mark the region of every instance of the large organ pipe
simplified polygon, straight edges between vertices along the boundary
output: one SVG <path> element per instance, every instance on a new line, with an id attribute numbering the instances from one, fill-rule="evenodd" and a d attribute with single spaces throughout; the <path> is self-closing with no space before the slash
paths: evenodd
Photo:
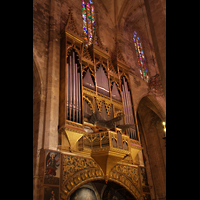
<path id="1" fill-rule="evenodd" d="M 73 112 L 73 116 L 72 121 L 75 121 L 75 52 L 73 52 L 73 61 L 72 65 L 73 69 L 72 71 L 73 85 L 73 107 L 72 108 Z"/>
<path id="2" fill-rule="evenodd" d="M 127 83 L 125 83 L 126 85 L 125 84 L 126 92 L 125 90 L 127 105 L 127 114 L 128 124 L 131 124 L 130 119 L 130 106 L 129 95 L 127 94 L 129 94 L 127 86 Z M 130 138 L 131 136 L 131 130 L 129 127 L 128 131 Z"/>
<path id="3" fill-rule="evenodd" d="M 128 90 L 127 94 L 128 104 L 129 116 L 128 114 L 129 118 L 129 124 L 132 124 L 131 119 L 131 112 L 132 108 L 131 107 L 130 97 L 130 93 Z M 132 130 L 133 129 L 129 128 L 130 133 L 130 137 L 133 138 L 133 135 Z"/>
<path id="4" fill-rule="evenodd" d="M 124 116 L 125 114 L 125 105 L 124 92 L 122 88 L 122 99 L 124 111 Z M 123 85 L 122 86 L 123 88 Z"/>
<path id="5" fill-rule="evenodd" d="M 76 104 L 75 102 L 76 106 L 75 104 L 76 110 L 76 122 L 78 122 L 78 87 L 79 87 L 77 83 L 78 81 L 78 79 L 77 74 L 78 76 L 77 72 L 78 74 L 77 69 L 77 63 L 75 66 L 75 81 L 76 85 L 75 83 L 76 95 Z"/>
<path id="6" fill-rule="evenodd" d="M 127 101 L 128 107 L 127 105 L 128 109 L 128 119 L 130 125 L 131 123 L 130 115 L 131 111 L 131 107 L 130 98 L 129 99 L 130 92 L 128 90 L 127 81 L 126 84 L 126 89 Z"/>
<path id="7" fill-rule="evenodd" d="M 128 124 L 127 117 L 127 110 L 126 99 L 125 92 L 124 83 L 122 86 L 122 91 L 123 101 L 124 109 L 125 119 L 125 123 Z M 127 135 L 129 135 L 129 132 L 127 128 Z"/>
<path id="8" fill-rule="evenodd" d="M 80 81 L 80 73 L 78 73 L 78 102 L 79 106 L 78 104 L 79 112 L 79 117 L 78 122 L 81 123 L 81 95 L 80 84 L 81 86 Z"/>
<path id="9" fill-rule="evenodd" d="M 69 105 L 69 65 L 67 62 L 67 103 L 66 107 L 67 105 L 66 112 L 66 119 L 68 119 Z"/>
<path id="10" fill-rule="evenodd" d="M 129 105 L 128 110 L 129 108 L 129 124 L 132 124 L 131 117 L 132 109 L 130 96 L 130 92 L 128 91 L 127 93 Z M 133 129 L 129 128 L 130 133 L 130 137 L 133 138 Z"/>
<path id="11" fill-rule="evenodd" d="M 69 120 L 71 120 L 72 105 L 72 64 L 71 57 L 70 55 L 70 60 L 69 75 L 69 80 L 70 78 L 69 85 Z"/>
<path id="12" fill-rule="evenodd" d="M 128 108 L 128 104 L 127 91 L 125 79 L 123 76 L 124 80 L 124 89 L 125 97 L 126 111 L 126 118 L 127 124 L 129 124 L 129 120 L 128 111 L 129 113 Z"/>
<path id="13" fill-rule="evenodd" d="M 126 99 L 125 92 L 124 85 L 122 85 L 123 91 L 124 107 L 125 117 L 126 124 L 128 124 L 127 115 L 127 110 Z"/>
<path id="14" fill-rule="evenodd" d="M 131 92 L 127 91 L 127 95 L 128 107 L 128 114 L 129 124 L 131 124 L 131 107 L 129 95 L 130 93 Z"/>

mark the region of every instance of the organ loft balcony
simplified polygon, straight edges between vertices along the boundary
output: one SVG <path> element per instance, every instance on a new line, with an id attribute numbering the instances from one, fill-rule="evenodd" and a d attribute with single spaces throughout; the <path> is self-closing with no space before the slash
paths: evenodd
<path id="1" fill-rule="evenodd" d="M 123 161 L 133 164 L 139 164 L 137 160 L 137 154 L 142 148 L 139 141 L 131 139 L 128 135 L 122 134 L 122 129 L 118 128 L 115 128 L 111 130 L 105 130 L 103 131 L 98 129 L 98 127 L 89 128 L 87 123 L 84 125 L 73 122 L 69 122 L 65 128 L 61 128 L 59 132 L 61 144 L 57 147 L 61 150 L 76 153 L 83 155 L 91 156 L 99 165 L 102 169 L 104 173 L 105 179 L 106 180 L 108 176 L 110 171 L 118 162 Z M 97 132 L 90 133 L 90 131 L 95 130 L 95 128 Z"/>

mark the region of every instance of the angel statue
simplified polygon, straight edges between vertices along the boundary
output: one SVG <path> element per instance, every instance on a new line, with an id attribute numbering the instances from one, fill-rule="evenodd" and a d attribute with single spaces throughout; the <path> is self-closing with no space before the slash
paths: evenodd
<path id="1" fill-rule="evenodd" d="M 50 152 L 52 153 L 48 152 L 46 158 L 46 174 L 44 175 L 49 175 L 56 176 L 56 171 L 58 167 L 60 164 L 55 164 L 59 161 L 59 157 L 57 160 L 55 159 L 57 155 L 58 154 L 56 154 L 52 152 Z"/>

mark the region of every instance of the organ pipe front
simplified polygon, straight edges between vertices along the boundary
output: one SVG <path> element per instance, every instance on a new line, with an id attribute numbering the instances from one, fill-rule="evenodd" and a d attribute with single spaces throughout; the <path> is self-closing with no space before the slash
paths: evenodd
<path id="1" fill-rule="evenodd" d="M 74 50 L 72 50 L 69 55 L 67 61 L 67 92 L 66 115 L 66 119 L 74 122 L 81 123 L 82 123 L 81 105 L 82 100 L 81 95 L 81 83 L 80 69 L 78 72 L 78 63 L 76 63 L 75 58 L 76 57 L 75 54 L 76 54 Z"/>
<path id="2" fill-rule="evenodd" d="M 122 92 L 123 103 L 125 118 L 125 123 L 128 124 L 135 124 L 134 122 L 133 111 L 132 107 L 131 94 L 129 90 L 128 89 L 128 85 L 126 79 L 125 81 L 125 77 L 123 77 L 122 84 L 122 88 L 121 92 Z M 133 128 L 128 128 L 127 130 L 127 134 L 130 138 L 135 139 L 137 139 L 137 135 L 135 129 Z"/>

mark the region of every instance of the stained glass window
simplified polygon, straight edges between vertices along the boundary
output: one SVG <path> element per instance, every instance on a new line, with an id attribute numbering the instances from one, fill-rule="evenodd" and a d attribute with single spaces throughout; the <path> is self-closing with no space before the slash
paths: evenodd
<path id="1" fill-rule="evenodd" d="M 87 1 L 89 0 L 82 0 L 82 9 L 83 25 L 83 29 L 85 37 L 86 46 L 90 45 L 91 43 L 92 45 L 93 36 L 94 38 L 95 28 L 95 15 L 93 3 L 91 0 Z"/>
<path id="2" fill-rule="evenodd" d="M 137 33 L 135 30 L 133 34 L 134 45 L 136 52 L 137 57 L 140 70 L 141 78 L 147 82 L 149 81 L 149 78 L 147 68 L 145 61 L 144 53 L 143 50 L 142 45 L 140 39 L 137 35 Z"/>

